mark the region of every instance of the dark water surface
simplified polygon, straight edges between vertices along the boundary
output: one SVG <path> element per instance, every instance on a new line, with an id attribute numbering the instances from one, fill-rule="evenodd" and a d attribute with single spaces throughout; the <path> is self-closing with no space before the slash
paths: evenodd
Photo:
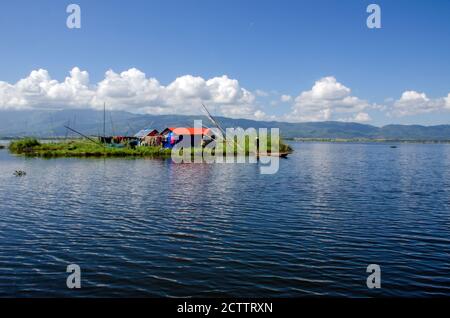
<path id="1" fill-rule="evenodd" d="M 27 159 L 11 156 L 7 150 L 0 150 L 0 296 L 261 296 L 290 297 L 312 295 L 351 296 L 450 296 L 450 145 L 400 144 L 396 150 L 385 144 L 353 144 L 293 143 L 296 152 L 281 163 L 276 175 L 261 175 L 256 164 L 175 164 L 163 160 L 97 159 Z M 380 264 L 382 272 L 382 289 L 374 291 L 366 288 L 366 266 L 372 263 Z M 66 266 L 72 263 L 80 265 L 82 272 L 82 289 L 73 291 L 66 288 Z M 16 169 L 26 170 L 27 176 L 20 178 L 12 175 Z"/>

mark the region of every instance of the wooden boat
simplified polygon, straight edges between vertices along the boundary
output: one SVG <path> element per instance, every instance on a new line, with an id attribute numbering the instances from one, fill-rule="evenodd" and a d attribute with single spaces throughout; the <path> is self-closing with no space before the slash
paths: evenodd
<path id="1" fill-rule="evenodd" d="M 259 158 L 260 157 L 266 157 L 270 156 L 274 157 L 287 158 L 287 156 L 292 152 L 278 152 L 274 153 L 268 152 L 266 153 L 258 153 L 255 155 Z"/>

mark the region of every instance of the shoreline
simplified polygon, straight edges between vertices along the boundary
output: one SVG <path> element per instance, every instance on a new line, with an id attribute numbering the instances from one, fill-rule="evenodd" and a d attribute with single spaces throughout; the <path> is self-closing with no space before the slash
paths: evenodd
<path id="1" fill-rule="evenodd" d="M 376 139 L 356 138 L 352 138 L 346 139 L 348 138 L 283 138 L 287 141 L 302 142 L 312 142 L 335 143 L 393 143 L 397 143 L 420 144 L 450 144 L 450 140 L 427 140 L 405 139 Z"/>

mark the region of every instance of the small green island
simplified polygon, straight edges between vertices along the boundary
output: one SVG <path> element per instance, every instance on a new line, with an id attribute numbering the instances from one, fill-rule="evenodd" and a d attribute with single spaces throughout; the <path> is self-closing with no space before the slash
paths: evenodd
<path id="1" fill-rule="evenodd" d="M 11 141 L 8 148 L 11 153 L 31 157 L 44 157 L 48 158 L 55 157 L 126 157 L 130 156 L 135 157 L 159 157 L 170 156 L 172 150 L 159 147 L 144 146 L 132 147 L 113 147 L 99 143 L 95 143 L 88 140 L 80 139 L 73 139 L 54 142 L 41 142 L 35 138 L 25 138 L 23 139 Z"/>
<path id="2" fill-rule="evenodd" d="M 11 153 L 31 157 L 55 158 L 60 157 L 75 157 L 79 158 L 98 157 L 138 157 L 161 158 L 169 158 L 172 154 L 172 149 L 166 148 L 160 146 L 138 145 L 124 143 L 120 144 L 104 144 L 85 139 L 74 139 L 57 141 L 41 142 L 35 138 L 23 138 L 23 139 L 11 141 L 8 148 Z M 292 148 L 280 140 L 278 152 L 272 155 L 284 154 L 292 153 Z M 189 148 L 192 154 L 201 153 L 205 150 L 200 147 Z M 247 141 L 244 151 L 246 155 L 251 155 L 252 153 Z M 272 147 L 269 142 L 267 153 L 270 155 Z M 235 146 L 234 153 L 239 154 L 238 150 Z M 226 145 L 224 145 L 224 155 L 226 152 Z"/>

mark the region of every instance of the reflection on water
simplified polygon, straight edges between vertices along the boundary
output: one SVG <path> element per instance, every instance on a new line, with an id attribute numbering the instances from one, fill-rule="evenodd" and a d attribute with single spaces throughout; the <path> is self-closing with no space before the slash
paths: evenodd
<path id="1" fill-rule="evenodd" d="M 387 144 L 351 144 L 297 143 L 293 154 L 286 160 L 281 160 L 279 173 L 272 175 L 261 175 L 256 164 L 174 164 L 170 160 L 120 159 L 28 159 L 12 156 L 0 149 L 0 296 L 278 296 L 330 295 L 335 296 L 411 296 L 450 295 L 448 272 L 450 251 L 449 225 L 450 215 L 450 145 L 402 145 L 393 150 Z M 82 272 L 82 289 L 75 293 L 66 288 L 66 266 L 72 263 L 80 264 Z M 382 267 L 382 289 L 374 291 L 366 288 L 366 266 L 374 262 Z M 24 170 L 28 175 L 23 178 L 13 177 L 14 170 Z"/>

